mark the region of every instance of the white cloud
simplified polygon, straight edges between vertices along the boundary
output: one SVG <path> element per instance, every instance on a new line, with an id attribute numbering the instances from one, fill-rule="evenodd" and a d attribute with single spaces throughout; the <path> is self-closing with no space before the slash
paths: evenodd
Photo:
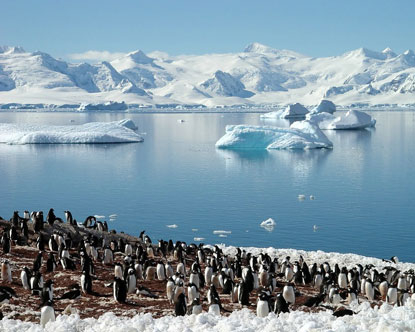
<path id="1" fill-rule="evenodd" d="M 90 50 L 82 53 L 77 53 L 69 54 L 68 57 L 74 60 L 83 61 L 98 61 L 96 62 L 105 61 L 111 61 L 115 59 L 119 58 L 125 55 L 126 53 L 119 52 L 99 51 L 94 50 Z"/>

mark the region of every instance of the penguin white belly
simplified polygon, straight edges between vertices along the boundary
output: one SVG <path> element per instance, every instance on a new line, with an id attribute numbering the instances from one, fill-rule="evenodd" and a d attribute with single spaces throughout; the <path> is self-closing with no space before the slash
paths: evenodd
<path id="1" fill-rule="evenodd" d="M 118 279 L 123 279 L 123 275 L 121 266 L 117 265 L 116 265 L 114 269 L 114 273 L 115 277 L 120 278 Z"/>
<path id="2" fill-rule="evenodd" d="M 283 296 L 285 300 L 288 304 L 294 304 L 295 302 L 295 295 L 294 290 L 292 286 L 284 286 L 283 291 Z"/>
<path id="3" fill-rule="evenodd" d="M 41 309 L 41 313 L 40 324 L 42 325 L 43 329 L 47 323 L 55 321 L 55 313 L 53 307 L 49 306 L 45 306 Z"/>
<path id="4" fill-rule="evenodd" d="M 257 316 L 260 317 L 264 317 L 268 316 L 269 312 L 269 306 L 267 301 L 264 301 L 260 300 L 257 304 Z"/>
<path id="5" fill-rule="evenodd" d="M 193 305 L 192 310 L 192 314 L 196 314 L 195 315 L 202 313 L 202 305 Z"/>
<path id="6" fill-rule="evenodd" d="M 22 284 L 24 289 L 29 290 L 30 290 L 30 286 L 28 280 L 27 273 L 23 270 L 21 273 L 21 278 Z"/>
<path id="7" fill-rule="evenodd" d="M 155 280 L 156 274 L 156 267 L 149 266 L 148 268 L 147 266 L 146 275 L 146 280 Z"/>
<path id="8" fill-rule="evenodd" d="M 167 299 L 168 299 L 170 303 L 173 303 L 174 299 L 174 286 L 175 288 L 174 282 L 170 281 L 169 280 L 166 286 Z"/>
<path id="9" fill-rule="evenodd" d="M 199 278 L 198 274 L 194 273 L 193 272 L 190 276 L 189 281 L 189 283 L 191 283 L 195 284 L 198 289 L 200 286 Z"/>
<path id="10" fill-rule="evenodd" d="M 384 282 L 380 283 L 379 288 L 380 293 L 383 299 L 384 298 L 385 298 L 387 294 L 388 290 L 388 285 L 387 281 L 382 281 Z"/>
<path id="11" fill-rule="evenodd" d="M 209 307 L 209 311 L 207 312 L 215 315 L 218 315 L 219 317 L 220 313 L 220 308 L 218 304 L 211 304 Z"/>
<path id="12" fill-rule="evenodd" d="M 157 267 L 157 279 L 160 280 L 165 280 L 165 276 L 164 267 L 162 264 L 158 264 Z"/>
<path id="13" fill-rule="evenodd" d="M 338 284 L 341 289 L 346 289 L 347 287 L 347 278 L 346 274 L 342 273 L 340 273 L 338 277 Z"/>
<path id="14" fill-rule="evenodd" d="M 204 276 L 205 278 L 205 282 L 207 286 L 210 286 L 211 284 L 211 282 L 213 271 L 211 267 L 206 267 Z"/>
<path id="15" fill-rule="evenodd" d="M 370 282 L 366 282 L 365 285 L 365 292 L 366 296 L 370 301 L 374 300 L 374 290 L 372 284 Z"/>
<path id="16" fill-rule="evenodd" d="M 387 303 L 393 305 L 397 303 L 397 289 L 395 288 L 389 288 L 387 293 L 386 300 Z"/>
<path id="17" fill-rule="evenodd" d="M 136 279 L 135 275 L 129 275 L 128 278 L 128 294 L 131 294 L 135 293 L 136 287 Z"/>

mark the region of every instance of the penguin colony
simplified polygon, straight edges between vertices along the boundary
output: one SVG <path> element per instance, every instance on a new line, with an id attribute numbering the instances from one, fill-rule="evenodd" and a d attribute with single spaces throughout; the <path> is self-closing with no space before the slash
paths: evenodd
<path id="1" fill-rule="evenodd" d="M 87 217 L 83 223 L 76 222 L 69 211 L 65 211 L 65 221 L 55 216 L 54 210 L 50 209 L 45 221 L 42 212 L 25 212 L 23 218 L 15 211 L 10 221 L 0 220 L 1 236 L 0 240 L 1 250 L 0 317 L 13 313 L 9 318 L 34 320 L 43 325 L 54 320 L 57 313 L 79 313 L 81 317 L 98 316 L 108 311 L 124 315 L 126 310 L 131 316 L 139 312 L 153 312 L 159 309 L 155 316 L 168 314 L 183 315 L 205 312 L 221 315 L 246 306 L 255 311 L 259 317 L 265 317 L 272 312 L 278 314 L 296 310 L 311 311 L 332 310 L 335 317 L 355 314 L 347 306 L 354 301 L 367 301 L 373 306 L 386 302 L 392 305 L 404 305 L 408 299 L 415 301 L 415 274 L 413 270 L 401 271 L 396 268 L 397 257 L 392 257 L 385 268 L 379 271 L 372 265 L 363 266 L 358 263 L 351 268 L 305 261 L 301 256 L 294 260 L 289 257 L 271 257 L 266 254 L 255 255 L 237 248 L 235 255 L 225 255 L 219 247 L 160 240 L 155 244 L 143 230 L 138 238 L 120 235 L 108 230 L 108 225 L 92 216 Z M 27 306 L 35 313 L 31 316 L 20 315 L 18 311 L 28 313 Z"/>

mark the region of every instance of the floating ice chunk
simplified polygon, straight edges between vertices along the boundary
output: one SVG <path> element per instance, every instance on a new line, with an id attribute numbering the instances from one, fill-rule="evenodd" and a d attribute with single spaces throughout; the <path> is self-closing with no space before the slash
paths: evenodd
<path id="1" fill-rule="evenodd" d="M 291 105 L 287 106 L 284 110 L 275 111 L 267 113 L 260 115 L 261 118 L 276 119 L 281 119 L 300 118 L 304 118 L 309 111 L 302 105 L 299 103 L 298 103 Z"/>
<path id="2" fill-rule="evenodd" d="M 213 234 L 230 234 L 233 232 L 229 231 L 219 230 L 215 230 L 214 229 Z"/>
<path id="3" fill-rule="evenodd" d="M 332 143 L 324 134 L 317 125 L 308 121 L 297 121 L 292 124 L 289 129 L 267 126 L 236 125 L 230 125 L 226 126 L 226 133 L 216 143 L 216 148 L 229 149 L 302 149 L 325 148 L 332 148 Z"/>
<path id="4" fill-rule="evenodd" d="M 176 224 L 172 224 L 170 225 L 166 225 L 166 227 L 171 228 L 176 228 L 179 226 Z"/>
<path id="5" fill-rule="evenodd" d="M 369 114 L 359 111 L 351 110 L 346 113 L 336 117 L 331 114 L 325 112 L 307 115 L 307 119 L 311 122 L 316 124 L 323 130 L 335 130 L 358 129 L 362 129 L 375 126 L 376 120 L 372 118 Z"/>
<path id="6" fill-rule="evenodd" d="M 332 114 L 336 111 L 336 107 L 334 103 L 328 100 L 322 100 L 319 105 L 312 110 L 311 110 L 310 114 L 312 113 L 317 114 L 315 113 L 320 113 L 324 112 L 327 113 Z"/>
<path id="7" fill-rule="evenodd" d="M 93 216 L 97 219 L 103 219 L 106 217 L 103 215 L 95 215 Z"/>
<path id="8" fill-rule="evenodd" d="M 81 144 L 104 143 L 117 143 L 142 142 L 143 138 L 135 132 L 129 128 L 134 124 L 131 120 L 122 120 L 111 122 L 93 122 L 80 125 L 57 126 L 29 124 L 8 124 L 4 123 L 0 124 L 0 143 L 17 144 Z"/>
<path id="9" fill-rule="evenodd" d="M 224 238 L 228 237 L 227 236 L 226 234 L 219 234 L 219 237 Z"/>
<path id="10" fill-rule="evenodd" d="M 313 225 L 313 230 L 314 232 L 318 230 L 318 226 L 317 225 Z"/>
<path id="11" fill-rule="evenodd" d="M 117 214 L 113 214 L 109 215 L 109 218 L 113 219 L 117 218 Z"/>
<path id="12" fill-rule="evenodd" d="M 304 198 L 307 197 L 303 194 L 299 194 L 298 196 L 298 200 L 302 201 L 306 199 Z"/>
<path id="13" fill-rule="evenodd" d="M 195 228 L 192 229 L 193 232 L 197 232 L 199 230 Z"/>
<path id="14" fill-rule="evenodd" d="M 199 242 L 205 240 L 205 238 L 203 237 L 194 237 L 194 241 L 198 241 Z"/>
<path id="15" fill-rule="evenodd" d="M 311 195 L 309 196 L 310 200 L 314 200 L 315 198 L 315 196 Z"/>
<path id="16" fill-rule="evenodd" d="M 275 220 L 271 218 L 270 218 L 264 221 L 259 225 L 268 231 L 271 231 L 275 228 L 276 224 Z"/>

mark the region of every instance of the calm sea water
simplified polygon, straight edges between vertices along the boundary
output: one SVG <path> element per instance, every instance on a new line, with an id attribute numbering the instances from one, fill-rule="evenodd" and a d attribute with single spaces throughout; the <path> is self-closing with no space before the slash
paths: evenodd
<path id="1" fill-rule="evenodd" d="M 0 217 L 10 218 L 14 210 L 42 210 L 46 213 L 51 206 L 58 216 L 64 217 L 63 211 L 69 209 L 79 222 L 91 214 L 106 215 L 117 214 L 116 220 L 109 222 L 110 228 L 135 234 L 144 229 L 155 241 L 159 238 L 190 241 L 197 237 L 203 237 L 205 243 L 223 243 L 231 245 L 305 249 L 355 253 L 386 258 L 396 255 L 402 260 L 414 262 L 415 257 L 413 228 L 415 224 L 415 174 L 415 112 L 372 112 L 377 121 L 377 128 L 369 130 L 325 132 L 334 145 L 334 150 L 288 151 L 233 151 L 215 150 L 214 143 L 223 135 L 226 124 L 260 124 L 288 126 L 288 122 L 262 121 L 257 114 L 144 114 L 0 113 L 0 122 L 52 124 L 80 124 L 93 121 L 113 121 L 127 117 L 133 119 L 144 135 L 145 143 L 97 145 L 32 145 L 16 146 L 0 144 Z M 278 223 L 272 232 L 259 227 L 260 223 L 270 217 Z M 213 234 L 214 230 L 231 231 L 226 238 Z M 303 193 L 307 198 L 302 202 L 296 198 Z M 178 228 L 167 228 L 174 223 Z"/>

